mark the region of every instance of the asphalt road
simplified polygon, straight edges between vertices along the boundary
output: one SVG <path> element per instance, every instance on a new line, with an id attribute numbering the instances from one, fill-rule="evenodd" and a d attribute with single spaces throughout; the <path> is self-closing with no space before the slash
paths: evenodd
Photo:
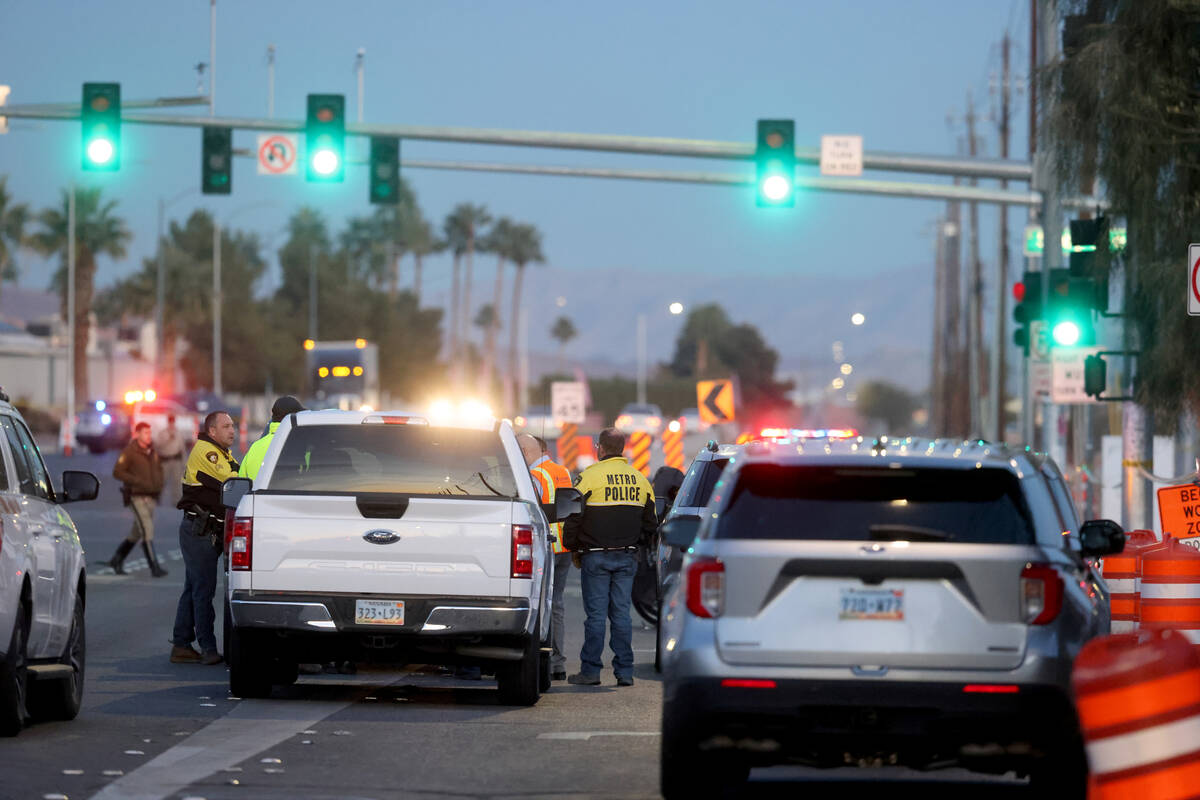
<path id="1" fill-rule="evenodd" d="M 459 681 L 428 669 L 402 671 L 365 670 L 356 675 L 302 676 L 298 684 L 265 700 L 239 700 L 229 695 L 225 668 L 168 663 L 169 636 L 182 579 L 176 531 L 178 512 L 160 507 L 155 522 L 169 577 L 153 580 L 142 564 L 130 577 L 116 577 L 90 567 L 87 614 L 88 664 L 83 711 L 73 722 L 36 724 L 14 739 L 0 740 L 0 798 L 289 798 L 402 798 L 516 797 L 657 798 L 661 685 L 653 669 L 654 632 L 635 621 L 636 686 L 618 689 L 610 671 L 601 687 L 572 687 L 559 683 L 531 709 L 498 705 L 492 681 Z M 874 797 L 880 790 L 930 798 L 1023 797 L 1025 788 L 951 770 L 932 775 L 888 771 L 776 769 L 755 771 L 743 797 Z M 70 506 L 91 561 L 108 557 L 128 529 L 129 517 L 109 476 L 115 454 L 104 456 L 46 457 L 56 475 L 66 466 L 94 470 L 104 481 L 98 502 Z M 578 653 L 582 638 L 582 609 L 576 571 L 568 591 L 568 653 Z"/>

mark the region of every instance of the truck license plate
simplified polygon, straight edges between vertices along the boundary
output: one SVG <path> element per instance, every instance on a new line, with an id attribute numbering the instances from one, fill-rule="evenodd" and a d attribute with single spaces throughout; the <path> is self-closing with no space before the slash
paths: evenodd
<path id="1" fill-rule="evenodd" d="M 840 603 L 839 620 L 877 620 L 904 621 L 904 589 L 860 589 L 842 588 L 840 592 Z"/>
<path id="2" fill-rule="evenodd" d="M 404 625 L 404 601 L 384 600 L 356 599 L 355 618 L 355 624 L 366 625 Z"/>

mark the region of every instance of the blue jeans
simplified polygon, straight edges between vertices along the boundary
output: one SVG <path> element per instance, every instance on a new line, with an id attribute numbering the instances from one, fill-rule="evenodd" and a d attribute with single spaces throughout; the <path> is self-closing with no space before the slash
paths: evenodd
<path id="1" fill-rule="evenodd" d="M 179 535 L 185 570 L 185 584 L 178 603 L 172 639 L 173 644 L 184 647 L 190 646 L 194 639 L 202 652 L 215 652 L 217 648 L 214 627 L 215 615 L 213 601 L 217 585 L 218 564 L 221 556 L 212 546 L 208 535 L 196 535 L 204 531 L 204 524 L 202 520 L 184 515 L 181 523 Z"/>
<path id="2" fill-rule="evenodd" d="M 598 677 L 603 667 L 602 661 L 606 618 L 611 625 L 610 646 L 613 652 L 613 667 L 616 677 L 633 677 L 632 624 L 630 614 L 632 589 L 637 567 L 636 553 L 631 552 L 612 551 L 582 553 L 581 585 L 586 616 L 584 644 L 581 653 L 581 673 L 590 677 Z"/>

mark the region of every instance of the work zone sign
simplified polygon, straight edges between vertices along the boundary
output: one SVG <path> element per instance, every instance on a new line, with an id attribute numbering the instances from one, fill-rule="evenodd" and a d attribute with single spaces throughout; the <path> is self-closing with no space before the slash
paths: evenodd
<path id="1" fill-rule="evenodd" d="M 1164 537 L 1169 535 L 1195 548 L 1200 549 L 1200 485 L 1189 484 L 1159 488 L 1157 492 L 1161 524 Z"/>

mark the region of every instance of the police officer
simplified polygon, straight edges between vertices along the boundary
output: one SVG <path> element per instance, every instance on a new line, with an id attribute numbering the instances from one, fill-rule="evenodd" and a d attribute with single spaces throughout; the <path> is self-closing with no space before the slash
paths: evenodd
<path id="1" fill-rule="evenodd" d="M 184 470 L 183 460 L 186 453 L 187 438 L 177 426 L 175 416 L 171 413 L 167 418 L 167 426 L 154 435 L 153 441 L 155 450 L 158 454 L 163 466 L 165 490 L 163 500 L 169 506 L 176 506 L 179 500 Z"/>
<path id="2" fill-rule="evenodd" d="M 565 590 L 572 562 L 572 555 L 563 542 L 563 523 L 551 523 L 551 530 L 556 538 L 552 546 L 554 554 L 554 572 L 552 598 L 552 653 L 551 660 L 552 680 L 566 680 L 565 637 Z M 554 504 L 556 489 L 572 487 L 572 483 L 567 469 L 549 458 L 547 443 L 543 439 L 527 434 L 521 434 L 518 439 L 522 454 L 530 470 L 542 504 Z"/>
<path id="3" fill-rule="evenodd" d="M 140 421 L 135 427 L 134 437 L 119 456 L 112 472 L 114 478 L 123 483 L 122 492 L 126 502 L 133 512 L 134 520 L 130 532 L 109 561 L 102 562 L 112 567 L 116 575 L 124 575 L 123 562 L 133 547 L 140 541 L 153 577 L 164 577 L 169 573 L 159 565 L 153 548 L 154 528 L 154 510 L 164 485 L 164 468 L 154 447 L 150 424 Z"/>
<path id="4" fill-rule="evenodd" d="M 290 414 L 305 410 L 302 404 L 293 396 L 280 396 L 273 404 L 271 414 L 271 421 L 265 434 L 251 445 L 244 457 L 238 473 L 240 477 L 247 477 L 254 481 L 261 466 L 267 450 L 271 441 L 283 419 Z"/>
<path id="5" fill-rule="evenodd" d="M 586 619 L 580 672 L 569 677 L 568 683 L 576 685 L 600 685 L 606 617 L 611 627 L 611 645 L 614 654 L 613 667 L 618 686 L 633 686 L 632 624 L 630 614 L 633 582 L 637 571 L 637 552 L 639 545 L 649 542 L 657 527 L 653 490 L 645 477 L 631 466 L 623 456 L 625 435 L 614 428 L 606 428 L 600 433 L 597 443 L 597 462 L 581 472 L 576 485 L 584 498 L 584 513 L 569 518 L 564 525 L 565 546 L 578 554 Z"/>
<path id="6" fill-rule="evenodd" d="M 228 478 L 236 475 L 240 466 L 229 451 L 237 434 L 232 418 L 226 411 L 214 411 L 204 419 L 204 429 L 189 455 L 183 480 L 182 497 L 178 506 L 184 513 L 180 528 L 180 542 L 186 573 L 184 588 L 178 603 L 172 641 L 171 662 L 213 665 L 223 662 L 216 648 L 213 601 L 217 584 L 217 569 L 223 543 L 224 508 L 220 498 L 221 484 Z M 196 640 L 201 648 L 199 653 L 191 645 Z"/>

